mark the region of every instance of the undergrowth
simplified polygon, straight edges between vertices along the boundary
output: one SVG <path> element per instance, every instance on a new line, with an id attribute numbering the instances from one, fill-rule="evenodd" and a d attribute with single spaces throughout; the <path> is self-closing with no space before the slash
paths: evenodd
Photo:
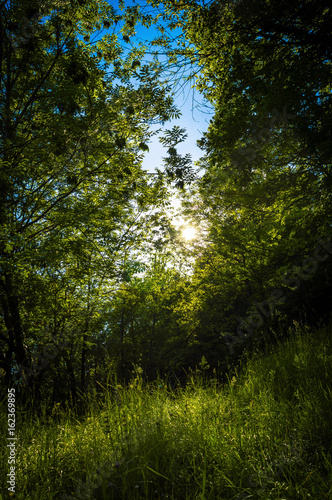
<path id="1" fill-rule="evenodd" d="M 313 333 L 298 327 L 291 338 L 265 355 L 257 353 L 229 379 L 229 383 L 221 388 L 217 380 L 205 377 L 204 361 L 185 387 L 174 392 L 162 380 L 144 386 L 139 366 L 130 385 L 124 388 L 111 379 L 105 389 L 105 399 L 89 398 L 88 414 L 82 419 L 56 405 L 50 414 L 36 415 L 17 411 L 17 427 L 16 498 L 24 500 L 106 500 L 173 499 L 177 500 L 258 499 L 332 499 L 332 364 L 331 325 Z M 6 471 L 4 466 L 1 471 L 2 499 L 8 498 Z M 6 411 L 2 410 L 2 429 L 6 429 Z M 1 455 L 5 465 L 7 451 L 3 445 Z"/>

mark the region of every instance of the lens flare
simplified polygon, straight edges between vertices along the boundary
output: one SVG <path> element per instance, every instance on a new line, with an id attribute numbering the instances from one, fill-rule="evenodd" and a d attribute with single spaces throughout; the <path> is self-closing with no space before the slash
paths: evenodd
<path id="1" fill-rule="evenodd" d="M 190 226 L 186 226 L 182 231 L 182 237 L 187 241 L 194 239 L 196 236 L 196 229 Z"/>

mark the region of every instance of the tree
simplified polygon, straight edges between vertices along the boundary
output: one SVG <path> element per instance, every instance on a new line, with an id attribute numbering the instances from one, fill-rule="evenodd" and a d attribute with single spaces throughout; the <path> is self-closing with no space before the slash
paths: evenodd
<path id="1" fill-rule="evenodd" d="M 152 178 L 141 169 L 142 154 L 151 135 L 148 124 L 166 120 L 177 114 L 167 87 L 157 82 L 154 63 L 140 66 L 144 48 L 135 48 L 125 56 L 119 38 L 131 34 L 138 16 L 137 10 L 129 9 L 120 16 L 107 2 L 78 0 L 74 2 L 49 2 L 46 6 L 40 2 L 2 1 L 0 34 L 1 90 L 1 170 L 0 228 L 1 284 L 0 366 L 5 373 L 7 383 L 17 378 L 19 368 L 23 378 L 41 378 L 49 363 L 41 369 L 36 352 L 47 340 L 56 345 L 59 332 L 68 336 L 81 310 L 83 317 L 77 322 L 82 329 L 59 351 L 72 379 L 74 371 L 71 360 L 74 344 L 81 352 L 81 386 L 85 384 L 86 353 L 90 336 L 91 311 L 96 307 L 93 303 L 104 283 L 116 283 L 122 254 L 139 243 L 148 227 L 156 223 L 158 217 L 156 208 L 164 201 L 166 191 L 161 177 Z M 48 325 L 49 338 L 42 325 Z M 114 33 L 102 31 L 112 28 Z"/>
<path id="2" fill-rule="evenodd" d="M 284 278 L 293 266 L 298 268 L 300 263 L 314 251 L 317 237 L 331 235 L 331 168 L 331 9 L 327 1 L 268 2 L 243 0 L 238 2 L 166 2 L 165 15 L 170 28 L 182 27 L 183 33 L 177 46 L 166 39 L 161 41 L 173 64 L 183 58 L 187 60 L 188 78 L 196 78 L 197 87 L 214 108 L 215 114 L 200 143 L 206 155 L 200 163 L 205 174 L 197 181 L 195 196 L 187 200 L 187 213 L 197 220 L 197 225 L 206 229 L 206 247 L 198 261 L 196 275 L 202 284 L 211 285 L 214 291 L 206 294 L 205 309 L 228 307 L 228 318 L 233 304 L 234 322 L 225 326 L 236 332 L 236 316 L 243 315 L 243 308 L 258 300 L 266 299 L 270 289 L 292 289 Z M 216 336 L 222 327 L 222 313 L 209 323 Z M 330 284 L 329 267 L 326 263 L 325 282 Z M 213 285 L 220 284 L 219 292 Z M 292 311 L 286 312 L 292 320 Z M 306 285 L 312 286 L 313 280 Z"/>

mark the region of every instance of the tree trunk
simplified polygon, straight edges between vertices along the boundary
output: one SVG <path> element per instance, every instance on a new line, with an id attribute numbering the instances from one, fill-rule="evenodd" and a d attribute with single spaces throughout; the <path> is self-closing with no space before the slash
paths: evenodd
<path id="1" fill-rule="evenodd" d="M 19 300 L 14 290 L 13 281 L 10 275 L 6 274 L 2 282 L 3 295 L 1 299 L 5 325 L 8 333 L 8 338 L 7 342 L 8 346 L 5 358 L 7 365 L 6 372 L 6 378 L 11 380 L 11 371 L 13 363 L 16 361 L 21 368 L 28 368 L 29 366 L 28 358 L 23 344 L 24 334 L 22 326 L 19 308 Z M 9 369 L 10 375 L 8 372 Z"/>

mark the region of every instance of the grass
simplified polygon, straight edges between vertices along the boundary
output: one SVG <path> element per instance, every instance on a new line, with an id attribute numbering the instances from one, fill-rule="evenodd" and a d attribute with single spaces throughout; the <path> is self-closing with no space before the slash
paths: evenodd
<path id="1" fill-rule="evenodd" d="M 89 414 L 78 420 L 72 412 L 55 406 L 51 414 L 39 416 L 17 412 L 17 499 L 32 500 L 60 499 L 64 500 L 145 499 L 205 500 L 230 499 L 332 499 L 332 357 L 331 326 L 312 332 L 298 328 L 291 339 L 264 355 L 257 353 L 231 377 L 227 386 L 221 388 L 216 380 L 205 380 L 204 369 L 193 373 L 190 384 L 174 393 L 161 381 L 144 387 L 139 370 L 129 387 L 123 388 L 114 383 L 105 388 L 105 401 L 101 403 L 96 398 L 89 402 Z M 1 484 L 5 486 L 7 470 L 1 470 Z M 6 414 L 2 413 L 2 428 L 6 428 Z M 2 488 L 2 498 L 7 498 L 6 488 Z"/>

